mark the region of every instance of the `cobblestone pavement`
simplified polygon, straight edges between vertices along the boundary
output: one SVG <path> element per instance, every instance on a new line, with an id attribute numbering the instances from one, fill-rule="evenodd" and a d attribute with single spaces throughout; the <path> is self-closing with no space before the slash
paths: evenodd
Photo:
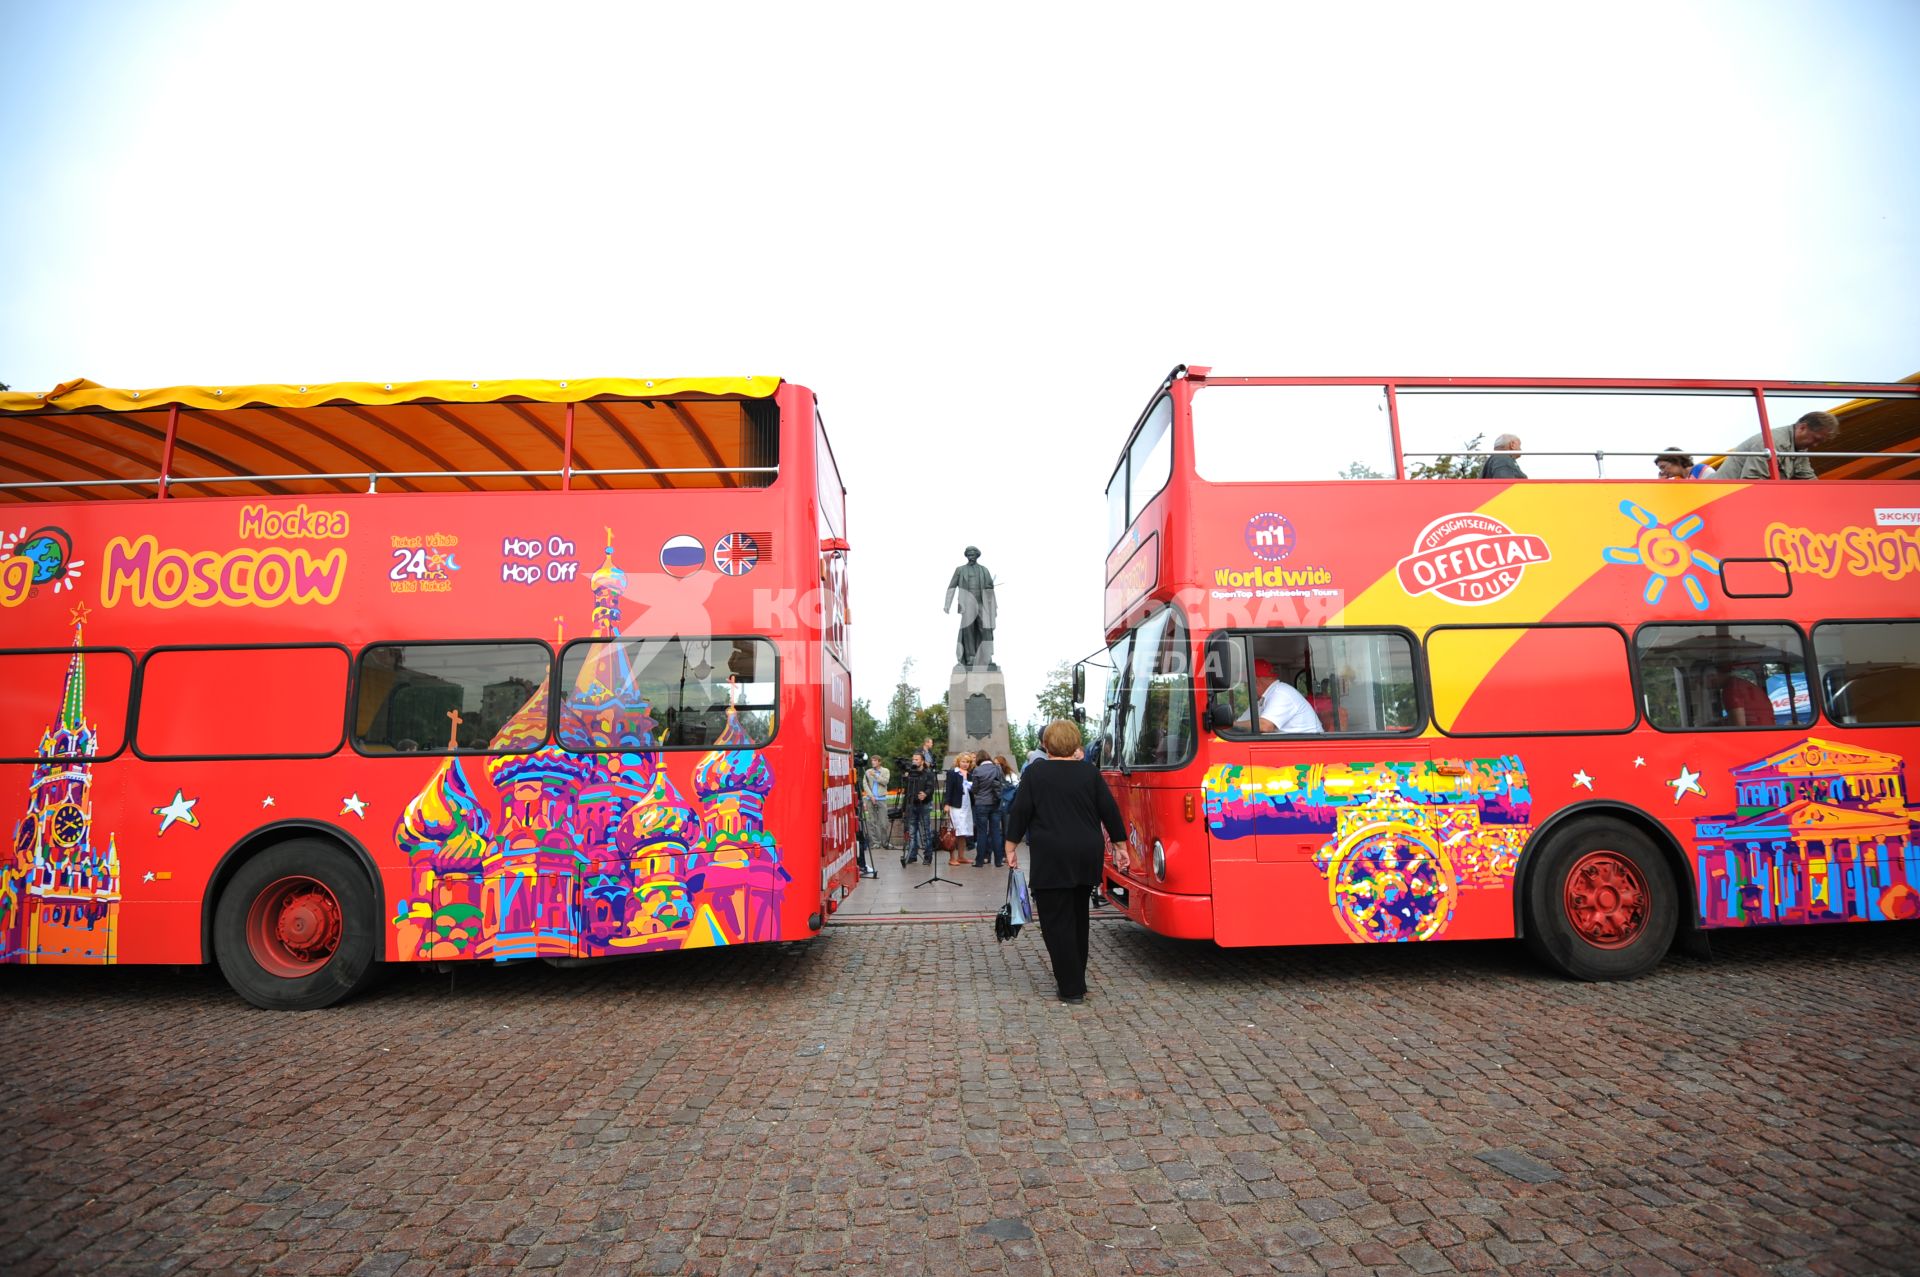
<path id="1" fill-rule="evenodd" d="M 1120 921 L 1094 927 L 1094 994 L 1078 1008 L 1038 996 L 1049 984 L 1037 936 L 996 946 L 985 923 L 837 926 L 812 947 L 686 954 L 613 966 L 406 972 L 345 1008 L 297 1016 L 249 1010 L 209 972 L 9 970 L 0 975 L 0 1266 L 7 1272 L 392 1273 L 534 1269 L 574 1273 L 900 1272 L 1045 1274 L 1515 1271 L 1911 1273 L 1920 1265 L 1920 931 L 1908 924 L 1719 939 L 1712 964 L 1681 956 L 1632 985 L 1577 985 L 1537 972 L 1515 945 L 1239 952 L 1160 939 Z"/>

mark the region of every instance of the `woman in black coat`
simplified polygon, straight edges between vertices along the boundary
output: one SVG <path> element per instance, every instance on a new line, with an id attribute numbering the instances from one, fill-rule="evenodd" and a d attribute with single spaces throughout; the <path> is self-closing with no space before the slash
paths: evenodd
<path id="1" fill-rule="evenodd" d="M 1054 720 L 1040 734 L 1047 761 L 1024 772 L 1008 816 L 1005 835 L 1008 866 L 1017 867 L 1017 846 L 1024 838 L 1032 854 L 1028 878 L 1062 1002 L 1079 1003 L 1085 998 L 1091 891 L 1101 883 L 1104 854 L 1110 844 L 1117 867 L 1124 873 L 1128 866 L 1126 832 L 1119 808 L 1098 769 L 1074 758 L 1081 746 L 1081 731 L 1069 720 Z"/>

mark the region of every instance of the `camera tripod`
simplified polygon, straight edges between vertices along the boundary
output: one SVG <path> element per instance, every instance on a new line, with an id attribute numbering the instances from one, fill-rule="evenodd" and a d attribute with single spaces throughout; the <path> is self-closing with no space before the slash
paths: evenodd
<path id="1" fill-rule="evenodd" d="M 933 873 L 928 879 L 915 885 L 914 889 L 937 883 L 942 883 L 948 885 L 965 885 L 957 880 L 949 879 L 942 876 L 940 872 L 941 864 L 940 856 L 952 854 L 938 851 L 937 836 L 934 841 L 934 847 L 937 853 L 936 857 L 930 861 Z"/>

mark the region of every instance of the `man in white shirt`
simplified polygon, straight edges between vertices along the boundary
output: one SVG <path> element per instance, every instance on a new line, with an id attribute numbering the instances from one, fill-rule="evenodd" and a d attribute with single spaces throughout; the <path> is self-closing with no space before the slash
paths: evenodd
<path id="1" fill-rule="evenodd" d="M 1319 716 L 1309 702 L 1294 688 L 1279 678 L 1277 668 L 1268 660 L 1256 659 L 1254 663 L 1254 682 L 1259 701 L 1260 731 L 1302 734 L 1324 732 Z"/>

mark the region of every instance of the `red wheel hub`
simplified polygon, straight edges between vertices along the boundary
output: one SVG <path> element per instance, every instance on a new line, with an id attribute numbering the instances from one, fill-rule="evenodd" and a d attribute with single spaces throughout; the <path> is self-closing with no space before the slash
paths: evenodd
<path id="1" fill-rule="evenodd" d="M 1580 858 L 1569 871 L 1564 890 L 1564 906 L 1569 922 L 1581 939 L 1597 948 L 1618 949 L 1632 944 L 1645 931 L 1651 911 L 1651 899 L 1644 876 L 1628 856 L 1609 850 L 1595 850 Z"/>
<path id="2" fill-rule="evenodd" d="M 296 978 L 316 972 L 330 960 L 339 947 L 343 929 L 343 913 L 337 898 L 324 884 L 308 877 L 288 877 L 270 884 L 255 898 L 247 917 L 246 936 L 250 954 L 268 973 L 285 978 Z"/>

